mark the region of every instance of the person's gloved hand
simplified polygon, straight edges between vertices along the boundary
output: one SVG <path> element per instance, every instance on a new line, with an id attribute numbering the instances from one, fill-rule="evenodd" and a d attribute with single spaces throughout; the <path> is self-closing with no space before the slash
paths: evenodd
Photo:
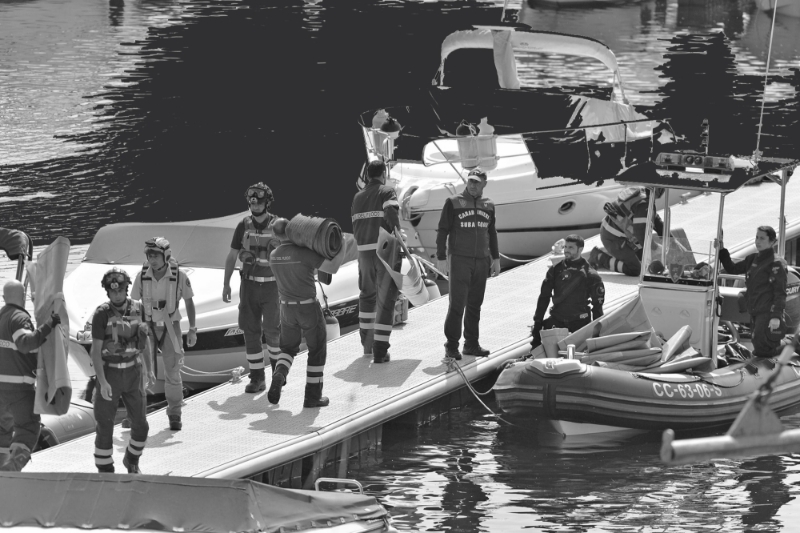
<path id="1" fill-rule="evenodd" d="M 531 329 L 532 338 L 531 345 L 533 349 L 541 345 L 542 341 L 541 340 L 541 336 L 542 322 L 535 322 Z"/>
<path id="2" fill-rule="evenodd" d="M 60 324 L 61 324 L 61 319 L 59 314 L 54 311 L 51 313 L 50 320 L 50 324 L 51 328 L 56 328 L 54 327 Z"/>

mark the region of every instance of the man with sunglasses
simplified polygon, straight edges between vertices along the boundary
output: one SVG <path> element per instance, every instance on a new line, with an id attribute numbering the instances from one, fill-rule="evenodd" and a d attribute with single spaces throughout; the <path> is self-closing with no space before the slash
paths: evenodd
<path id="1" fill-rule="evenodd" d="M 154 358 L 160 353 L 162 357 L 164 374 L 164 387 L 167 404 L 166 412 L 171 430 L 178 431 L 182 429 L 182 416 L 183 389 L 181 371 L 184 361 L 184 353 L 180 323 L 182 317 L 179 308 L 180 298 L 184 299 L 190 329 L 187 335 L 187 345 L 192 348 L 197 342 L 196 313 L 193 301 L 193 290 L 187 274 L 179 268 L 173 257 L 169 242 L 163 236 L 146 240 L 144 251 L 147 261 L 136 277 L 131 292 L 131 297 L 142 302 L 145 320 L 152 331 L 156 348 Z"/>
<path id="2" fill-rule="evenodd" d="M 359 272 L 359 321 L 361 341 L 365 356 L 373 355 L 373 363 L 389 362 L 389 340 L 393 325 L 395 303 L 399 294 L 399 290 L 377 255 L 378 238 L 381 228 L 393 234 L 399 229 L 399 204 L 394 189 L 385 185 L 386 166 L 382 160 L 369 162 L 367 169 L 368 182 L 364 189 L 355 194 L 351 208 L 351 215 L 354 237 L 357 243 Z M 399 256 L 395 264 L 390 266 L 399 271 Z"/>
<path id="3" fill-rule="evenodd" d="M 131 428 L 129 442 L 122 462 L 130 474 L 140 474 L 139 461 L 147 440 L 149 425 L 146 418 L 146 391 L 142 373 L 142 357 L 147 371 L 148 386 L 155 383 L 153 356 L 148 346 L 148 328 L 144 320 L 142 304 L 128 297 L 128 289 L 132 282 L 128 273 L 118 267 L 114 267 L 103 275 L 101 282 L 109 300 L 96 308 L 92 320 L 92 339 L 91 354 L 93 365 L 96 371 L 99 394 L 94 395 L 94 411 L 96 422 L 96 432 L 94 458 L 98 472 L 114 472 L 113 451 L 113 431 L 118 403 L 121 398 L 126 408 Z"/>
<path id="4" fill-rule="evenodd" d="M 479 344 L 479 329 L 480 311 L 484 296 L 487 277 L 500 274 L 500 265 L 494 202 L 481 195 L 488 181 L 486 173 L 477 168 L 469 172 L 465 190 L 460 194 L 449 198 L 443 206 L 437 233 L 437 251 L 438 267 L 442 272 L 449 273 L 449 307 L 444 326 L 446 357 L 458 360 L 462 358 L 459 348 L 463 318 L 464 345 L 463 354 L 484 357 L 491 353 Z"/>
<path id="5" fill-rule="evenodd" d="M 226 303 L 231 301 L 230 281 L 237 259 L 241 260 L 241 282 L 239 292 L 239 307 L 238 324 L 244 335 L 246 356 L 250 372 L 250 382 L 245 388 L 245 392 L 256 393 L 266 389 L 264 351 L 262 345 L 262 335 L 266 337 L 266 346 L 271 367 L 274 372 L 280 353 L 280 306 L 277 286 L 269 262 L 269 255 L 280 243 L 273 233 L 273 226 L 277 217 L 268 211 L 274 199 L 271 189 L 261 181 L 246 189 L 245 197 L 251 214 L 245 217 L 236 227 L 231 244 L 231 249 L 226 259 L 222 299 Z"/>

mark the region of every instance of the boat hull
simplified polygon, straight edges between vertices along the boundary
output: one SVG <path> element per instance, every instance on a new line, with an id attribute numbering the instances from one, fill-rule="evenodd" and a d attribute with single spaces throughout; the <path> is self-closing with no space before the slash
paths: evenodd
<path id="1" fill-rule="evenodd" d="M 733 422 L 752 393 L 760 387 L 774 366 L 774 359 L 757 359 L 747 367 L 741 363 L 706 373 L 684 374 L 652 374 L 623 371 L 587 365 L 569 359 L 539 359 L 513 363 L 500 374 L 494 388 L 498 404 L 505 413 L 512 416 L 559 420 L 650 430 L 674 429 L 679 430 L 726 428 Z M 778 415 L 788 414 L 800 409 L 800 365 L 793 362 L 782 369 L 774 384 L 770 404 Z"/>

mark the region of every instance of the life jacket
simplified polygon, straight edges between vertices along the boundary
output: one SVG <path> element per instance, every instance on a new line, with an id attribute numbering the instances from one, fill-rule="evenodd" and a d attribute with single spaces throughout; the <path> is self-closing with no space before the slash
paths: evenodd
<path id="1" fill-rule="evenodd" d="M 28 322 L 26 328 L 33 328 L 29 321 L 30 317 L 27 311 L 12 305 L 6 305 L 0 315 L 0 381 L 3 389 L 33 389 L 36 380 L 35 373 L 37 362 L 36 355 L 37 349 L 25 354 L 19 352 L 13 338 L 14 329 L 19 327 L 20 323 Z"/>
<path id="2" fill-rule="evenodd" d="M 142 303 L 127 298 L 128 306 L 125 314 L 120 314 L 118 310 L 108 302 L 101 304 L 100 309 L 104 310 L 109 318 L 104 335 L 102 349 L 102 360 L 115 363 L 131 360 L 136 357 L 144 348 L 144 343 L 140 338 L 140 326 L 142 322 Z"/>
<path id="3" fill-rule="evenodd" d="M 634 229 L 634 209 L 640 202 L 646 200 L 646 196 L 642 188 L 638 187 L 628 187 L 619 192 L 617 199 L 613 202 L 611 209 L 617 214 L 613 215 L 607 207 L 606 210 L 607 216 L 604 218 L 602 226 L 611 233 L 619 237 L 623 237 L 638 249 L 642 247 L 642 243 L 639 243 L 635 236 Z"/>
<path id="4" fill-rule="evenodd" d="M 251 216 L 246 216 L 243 220 L 245 230 L 242 239 L 242 247 L 239 253 L 239 259 L 242 263 L 242 276 L 248 276 L 266 278 L 274 277 L 269 264 L 269 255 L 281 242 L 274 236 L 273 229 L 274 221 L 278 218 L 270 214 L 271 218 L 263 231 L 256 228 Z"/>
<path id="5" fill-rule="evenodd" d="M 145 263 L 142 268 L 141 276 L 142 290 L 142 304 L 144 308 L 144 317 L 147 322 L 154 321 L 154 309 L 156 312 L 155 320 L 167 322 L 166 318 L 172 318 L 178 308 L 179 300 L 179 268 L 176 260 L 171 257 L 168 263 L 168 279 L 167 300 L 156 300 L 154 296 L 157 281 L 152 276 L 148 274 L 149 268 L 149 264 Z"/>

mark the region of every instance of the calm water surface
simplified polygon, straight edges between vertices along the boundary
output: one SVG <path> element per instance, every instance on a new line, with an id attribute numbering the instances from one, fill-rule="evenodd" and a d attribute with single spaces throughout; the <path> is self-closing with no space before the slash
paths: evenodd
<path id="1" fill-rule="evenodd" d="M 103 224 L 124 221 L 160 221 L 220 216 L 244 209 L 242 190 L 253 181 L 264 180 L 276 191 L 275 212 L 290 216 L 297 212 L 335 217 L 349 230 L 349 206 L 365 153 L 355 118 L 363 110 L 408 103 L 413 92 L 428 86 L 439 63 L 438 48 L 444 36 L 460 28 L 499 21 L 502 1 L 347 1 L 0 0 L 0 223 L 28 231 L 41 246 L 58 233 L 85 244 Z M 363 481 L 390 508 L 400 529 L 435 531 L 793 531 L 800 529 L 800 506 L 796 502 L 800 472 L 797 455 L 666 469 L 658 460 L 659 434 L 608 442 L 560 441 L 531 429 L 503 426 L 478 407 L 459 410 L 443 421 L 417 432 L 386 431 L 382 453 L 353 465 L 350 475 Z M 777 18 L 767 91 L 763 91 L 771 19 L 747 0 L 646 0 L 603 7 L 557 9 L 546 4 L 510 2 L 522 21 L 537 29 L 583 34 L 606 42 L 618 56 L 628 98 L 650 116 L 668 119 L 687 142 L 698 144 L 701 119 L 711 119 L 711 151 L 749 154 L 755 149 L 762 94 L 766 94 L 761 148 L 767 156 L 800 156 L 800 19 Z M 558 55 L 522 58 L 519 70 L 526 82 L 541 84 L 609 84 L 607 75 L 589 62 Z M 800 418 L 789 417 L 787 427 L 800 427 Z"/>

